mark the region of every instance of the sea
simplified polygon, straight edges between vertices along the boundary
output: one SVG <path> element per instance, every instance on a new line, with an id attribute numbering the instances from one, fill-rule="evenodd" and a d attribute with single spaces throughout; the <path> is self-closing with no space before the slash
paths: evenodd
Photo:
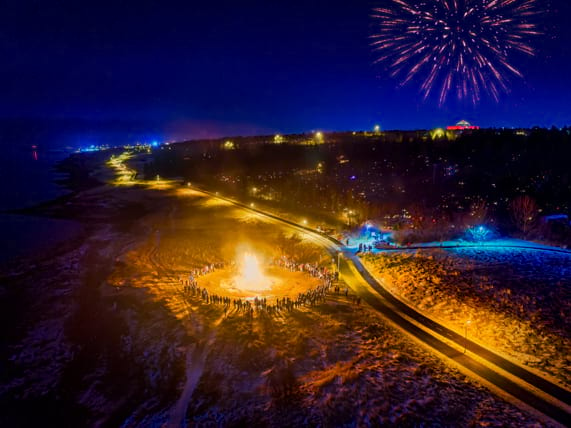
<path id="1" fill-rule="evenodd" d="M 126 123 L 107 123 L 66 120 L 0 119 L 0 233 L 2 237 L 0 247 L 0 266 L 6 262 L 17 257 L 46 251 L 77 235 L 83 228 L 77 221 L 17 214 L 12 211 L 33 206 L 62 196 L 70 191 L 56 182 L 66 177 L 54 169 L 57 163 L 79 149 L 102 144 L 124 144 L 145 137 L 143 128 Z"/>
<path id="2" fill-rule="evenodd" d="M 69 152 L 64 149 L 56 149 L 34 145 L 19 144 L 12 147 L 2 146 L 3 160 L 0 164 L 0 232 L 3 236 L 0 248 L 0 263 L 22 255 L 46 251 L 53 246 L 71 238 L 81 231 L 81 225 L 73 221 L 34 216 L 14 214 L 11 211 L 29 207 L 64 195 L 69 192 L 55 181 L 66 178 L 54 170 L 57 162 L 68 156 Z"/>

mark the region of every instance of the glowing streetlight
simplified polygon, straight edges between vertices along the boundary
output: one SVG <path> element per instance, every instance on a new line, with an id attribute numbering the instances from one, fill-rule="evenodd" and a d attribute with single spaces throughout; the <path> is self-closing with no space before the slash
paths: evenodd
<path id="1" fill-rule="evenodd" d="M 251 208 L 255 207 L 255 205 L 256 204 L 252 203 L 250 205 Z"/>
<path id="2" fill-rule="evenodd" d="M 437 139 L 441 139 L 445 137 L 446 133 L 444 129 L 440 128 L 439 128 L 432 130 L 431 136 L 433 140 Z"/>
<path id="3" fill-rule="evenodd" d="M 379 126 L 378 124 L 374 126 L 374 132 L 378 134 L 379 132 L 380 134 L 381 129 L 380 124 Z"/>
<path id="4" fill-rule="evenodd" d="M 464 326 L 465 330 L 464 353 L 466 353 L 467 339 L 467 333 L 468 325 L 472 324 L 471 323 L 471 320 L 467 320 Z"/>
<path id="5" fill-rule="evenodd" d="M 235 148 L 235 143 L 229 140 L 223 144 L 223 148 L 226 150 L 234 150 Z"/>

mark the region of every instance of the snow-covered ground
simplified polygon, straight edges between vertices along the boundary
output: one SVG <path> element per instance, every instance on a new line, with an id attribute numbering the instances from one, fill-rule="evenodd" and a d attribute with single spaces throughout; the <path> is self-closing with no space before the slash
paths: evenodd
<path id="1" fill-rule="evenodd" d="M 93 190 L 69 201 L 65 206 L 51 208 L 55 217 L 72 216 L 88 225 L 84 239 L 39 261 L 25 260 L 0 276 L 4 345 L 0 350 L 10 365 L 2 366 L 0 396 L 2 426 L 163 426 L 183 420 L 183 426 L 403 426 L 538 425 L 538 418 L 495 396 L 387 324 L 374 310 L 331 292 L 325 302 L 270 316 L 261 312 L 249 317 L 233 309 L 229 311 L 184 292 L 180 279 L 192 269 L 235 257 L 238 242 L 262 255 L 296 251 L 300 261 L 330 263 L 330 258 L 307 242 L 285 239 L 275 225 L 261 221 L 259 217 L 195 193 L 122 186 Z"/>
<path id="2" fill-rule="evenodd" d="M 442 362 L 437 357 L 421 348 L 384 322 L 375 312 L 364 306 L 357 307 L 343 297 L 332 296 L 326 303 L 273 319 L 256 318 L 251 322 L 231 316 L 221 324 L 202 377 L 188 411 L 190 425 L 205 426 L 215 425 L 224 426 L 244 425 L 252 426 L 501 426 L 534 424 L 533 419 L 499 399 Z M 290 393 L 284 392 L 290 386 Z"/>
<path id="3" fill-rule="evenodd" d="M 508 240 L 503 246 L 495 245 L 438 249 L 412 250 L 404 252 L 382 252 L 362 256 L 363 260 L 369 269 L 393 292 L 421 310 L 463 333 L 468 321 L 468 334 L 480 342 L 540 371 L 552 376 L 567 385 L 571 384 L 571 254 L 524 248 L 507 248 L 508 243 L 531 247 L 522 241 Z"/>
<path id="4" fill-rule="evenodd" d="M 421 248 L 459 247 L 480 248 L 495 248 L 502 249 L 521 248 L 519 247 L 528 248 L 543 249 L 548 251 L 565 252 L 571 254 L 571 250 L 536 242 L 513 238 L 504 237 L 502 238 L 492 239 L 480 242 L 477 242 L 461 239 L 416 243 L 406 246 L 400 246 L 396 244 L 388 244 L 383 248 L 373 248 L 372 253 L 376 253 L 388 251 L 404 251 L 410 248 L 414 249 Z M 350 243 L 347 248 L 352 251 L 359 251 L 359 244 L 366 245 L 370 245 L 374 247 L 375 239 L 368 234 L 364 233 L 348 233 L 343 236 L 344 244 L 348 238 Z M 384 236 L 391 236 L 388 232 Z"/>
<path id="5" fill-rule="evenodd" d="M 199 297 L 182 293 L 179 278 L 185 272 L 206 262 L 235 256 L 236 237 L 247 238 L 261 254 L 271 254 L 282 247 L 286 252 L 296 251 L 301 261 L 319 261 L 320 251 L 298 243 L 288 248 L 282 237 L 266 223 L 250 216 L 235 216 L 227 206 L 204 201 L 199 204 L 209 207 L 205 212 L 193 212 L 182 207 L 169 218 L 169 229 L 123 255 L 121 265 L 109 278 L 119 290 L 144 289 L 184 325 L 191 343 L 202 343 L 206 336 L 213 337 L 205 362 L 200 362 L 202 374 L 193 392 L 186 415 L 187 425 L 198 426 L 291 426 L 298 425 L 351 426 L 374 425 L 493 425 L 534 424 L 533 418 L 500 399 L 445 364 L 432 354 L 422 349 L 384 322 L 377 313 L 363 305 L 359 306 L 343 296 L 331 293 L 325 303 L 271 316 L 258 313 L 251 319 L 231 308 L 226 315 L 222 305 L 207 305 Z M 217 279 L 217 274 L 208 274 L 201 279 L 211 281 Z M 179 379 L 182 395 L 189 380 Z M 228 236 L 226 222 L 232 222 L 232 233 Z M 218 216 L 209 215 L 210 210 L 216 210 Z M 164 421 L 159 413 L 154 421 Z M 155 222 L 154 215 L 147 220 Z"/>

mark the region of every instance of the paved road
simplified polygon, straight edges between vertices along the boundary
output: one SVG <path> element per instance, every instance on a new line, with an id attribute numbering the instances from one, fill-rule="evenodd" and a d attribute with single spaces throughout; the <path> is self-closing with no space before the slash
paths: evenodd
<path id="1" fill-rule="evenodd" d="M 342 277 L 366 302 L 404 330 L 442 354 L 504 391 L 528 405 L 536 409 L 560 423 L 567 425 L 571 425 L 571 414 L 557 406 L 536 395 L 523 385 L 515 382 L 500 374 L 455 347 L 449 345 L 405 318 L 398 309 L 405 306 L 407 315 L 413 315 L 412 310 L 402 303 L 378 286 L 374 286 L 367 281 L 378 294 L 373 294 L 369 287 L 363 285 L 364 279 L 368 279 L 377 282 L 372 278 L 363 278 L 371 275 L 366 272 L 364 276 L 358 269 L 353 259 L 343 259 L 341 267 Z M 568 405 L 569 392 L 500 357 L 470 341 L 465 342 L 463 337 L 417 313 L 424 321 L 422 325 L 455 342 L 461 347 L 465 344 L 468 350 L 531 384 L 540 384 L 545 388 L 540 388 Z M 389 299 L 384 297 L 386 293 L 390 295 Z M 419 321 L 415 315 L 410 317 Z"/>
<path id="2" fill-rule="evenodd" d="M 264 212 L 228 198 L 222 197 L 205 190 L 194 188 L 194 190 L 200 190 L 212 197 L 219 198 L 264 217 L 269 220 L 289 225 L 292 229 L 302 232 L 315 243 L 327 249 L 333 255 L 343 251 L 344 256 L 341 266 L 341 276 L 362 299 L 403 330 L 441 354 L 467 369 L 486 381 L 565 426 L 571 426 L 571 392 L 547 380 L 469 340 L 465 340 L 463 336 L 424 316 L 395 297 L 387 290 L 368 272 L 354 253 L 345 250 L 342 243 L 330 237 L 323 235 L 312 229 L 275 215 Z M 495 365 L 518 379 L 517 383 L 493 369 Z M 455 343 L 456 348 L 440 339 L 430 331 Z M 544 396 L 535 393 L 526 383 L 542 391 Z M 485 360 L 485 364 L 470 356 L 472 353 Z M 544 398 L 545 394 L 559 401 L 558 406 L 550 399 Z M 422 325 L 425 329 L 410 321 L 410 318 Z M 462 352 L 464 345 L 469 352 L 466 354 Z"/>

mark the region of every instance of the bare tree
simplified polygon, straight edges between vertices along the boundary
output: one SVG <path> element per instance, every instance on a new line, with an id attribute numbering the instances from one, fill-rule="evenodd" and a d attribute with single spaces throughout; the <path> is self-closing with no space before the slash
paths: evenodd
<path id="1" fill-rule="evenodd" d="M 510 205 L 511 216 L 515 226 L 526 236 L 534 226 L 537 219 L 538 208 L 536 202 L 532 197 L 526 195 L 524 196 L 519 196 L 512 201 Z"/>
<path id="2" fill-rule="evenodd" d="M 419 230 L 423 230 L 427 229 L 430 225 L 430 215 L 429 211 L 423 206 L 417 203 L 415 203 L 409 207 L 409 213 L 411 217 L 412 224 L 414 229 Z"/>

